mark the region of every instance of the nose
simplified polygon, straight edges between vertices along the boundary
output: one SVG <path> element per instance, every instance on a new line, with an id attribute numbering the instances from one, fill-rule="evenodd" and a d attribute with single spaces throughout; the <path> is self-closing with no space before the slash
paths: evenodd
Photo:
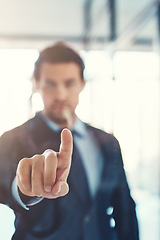
<path id="1" fill-rule="evenodd" d="M 67 92 L 64 86 L 58 86 L 55 92 L 55 95 L 56 99 L 62 101 L 66 99 L 67 93 Z"/>

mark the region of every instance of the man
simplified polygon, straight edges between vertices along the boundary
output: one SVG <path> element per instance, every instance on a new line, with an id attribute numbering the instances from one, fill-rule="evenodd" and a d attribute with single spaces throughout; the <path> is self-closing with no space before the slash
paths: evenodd
<path id="1" fill-rule="evenodd" d="M 138 240 L 138 229 L 134 202 L 130 195 L 129 189 L 124 172 L 122 159 L 119 145 L 117 140 L 113 136 L 102 131 L 94 128 L 84 123 L 76 116 L 75 111 L 80 93 L 84 87 L 85 83 L 83 74 L 84 68 L 83 62 L 79 55 L 73 50 L 64 44 L 58 43 L 41 51 L 35 66 L 34 73 L 34 82 L 36 89 L 41 95 L 44 105 L 43 111 L 36 114 L 36 116 L 20 126 L 3 134 L 0 141 L 0 202 L 9 205 L 14 211 L 16 216 L 15 225 L 15 232 L 12 239 L 17 240 L 34 240 L 38 239 L 51 240 Z"/>

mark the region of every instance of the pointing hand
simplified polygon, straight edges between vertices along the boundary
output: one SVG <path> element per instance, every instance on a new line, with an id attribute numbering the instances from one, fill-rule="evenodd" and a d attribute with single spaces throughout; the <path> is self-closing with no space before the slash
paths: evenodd
<path id="1" fill-rule="evenodd" d="M 17 184 L 21 192 L 26 195 L 34 197 L 35 196 L 47 198 L 55 198 L 63 196 L 67 194 L 69 190 L 69 187 L 67 183 L 67 180 L 70 169 L 71 163 L 71 159 L 73 146 L 72 135 L 69 129 L 63 129 L 61 136 L 61 143 L 60 148 L 58 153 L 52 150 L 48 149 L 41 155 L 35 155 L 30 158 L 25 158 L 20 161 L 18 165 L 16 174 Z"/>

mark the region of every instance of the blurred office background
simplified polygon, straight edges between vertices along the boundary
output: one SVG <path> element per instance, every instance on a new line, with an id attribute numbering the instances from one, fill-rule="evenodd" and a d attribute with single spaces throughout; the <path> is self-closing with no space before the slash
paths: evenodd
<path id="1" fill-rule="evenodd" d="M 81 119 L 91 124 L 115 135 L 120 143 L 124 160 L 124 164 L 132 195 L 137 204 L 137 210 L 140 232 L 140 240 L 160 240 L 160 120 L 160 1 L 148 0 L 47 0 L 29 0 L 25 1 L 19 0 L 0 0 L 0 128 L 0 134 L 22 123 L 34 115 L 34 112 L 41 109 L 42 105 L 40 97 L 35 93 L 31 99 L 32 91 L 31 78 L 35 60 L 38 56 L 38 51 L 57 41 L 64 41 L 79 51 L 85 62 L 86 66 L 85 76 L 87 83 L 85 88 L 81 95 L 77 113 Z M 11 209 L 0 204 L 0 239 L 9 240 L 14 230 L 14 215 Z"/>

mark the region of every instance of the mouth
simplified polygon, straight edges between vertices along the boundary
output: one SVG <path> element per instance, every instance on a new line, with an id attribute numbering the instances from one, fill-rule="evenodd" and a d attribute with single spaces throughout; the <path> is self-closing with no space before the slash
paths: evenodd
<path id="1" fill-rule="evenodd" d="M 57 104 L 53 106 L 53 109 L 61 111 L 63 111 L 64 109 L 68 109 L 68 106 L 65 104 Z"/>
<path id="2" fill-rule="evenodd" d="M 50 107 L 50 111 L 48 113 L 48 117 L 58 124 L 65 124 L 69 129 L 72 124 L 73 119 L 73 115 L 71 106 L 70 106 L 67 104 L 66 104 L 57 103 L 52 105 L 52 111 Z"/>
<path id="3" fill-rule="evenodd" d="M 55 112 L 55 114 L 60 115 L 58 116 L 64 117 L 70 113 L 70 109 L 71 110 L 69 105 L 65 103 L 55 103 L 57 104 L 53 104 L 52 107 L 53 112 Z"/>

